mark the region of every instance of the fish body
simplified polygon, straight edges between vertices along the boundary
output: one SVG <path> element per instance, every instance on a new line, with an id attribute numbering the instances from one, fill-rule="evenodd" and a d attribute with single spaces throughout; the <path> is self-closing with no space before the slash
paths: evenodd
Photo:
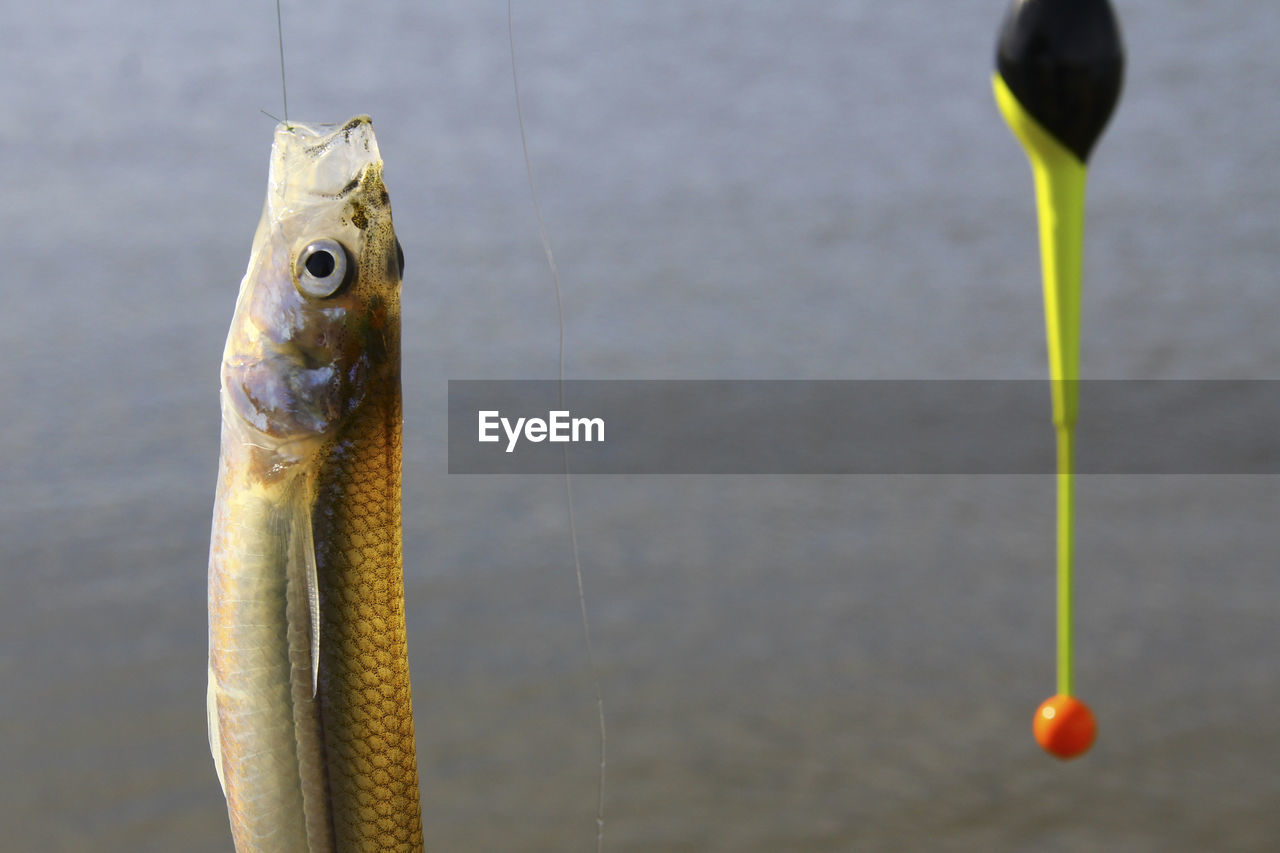
<path id="1" fill-rule="evenodd" d="M 209 738 L 238 853 L 324 853 L 414 851 L 423 849 L 404 614 L 401 537 L 400 287 L 403 265 L 371 121 L 362 115 L 339 127 L 280 125 L 274 135 L 267 197 L 224 352 L 221 373 L 222 440 L 209 565 Z"/>

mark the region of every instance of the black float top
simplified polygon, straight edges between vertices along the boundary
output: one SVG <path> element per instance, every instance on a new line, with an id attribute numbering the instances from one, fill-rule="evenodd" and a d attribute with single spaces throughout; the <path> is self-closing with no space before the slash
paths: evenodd
<path id="1" fill-rule="evenodd" d="M 1013 0 L 1000 28 L 996 52 L 996 66 L 1001 77 L 1027 113 L 1084 162 L 1102 132 L 1118 100 L 1123 76 L 1124 54 L 1117 21 L 1107 0 Z"/>

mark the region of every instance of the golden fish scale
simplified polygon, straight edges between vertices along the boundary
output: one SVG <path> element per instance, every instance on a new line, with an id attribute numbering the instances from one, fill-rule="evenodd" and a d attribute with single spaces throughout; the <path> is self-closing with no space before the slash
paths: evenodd
<path id="1" fill-rule="evenodd" d="M 362 404 L 324 455 L 314 519 L 321 609 L 320 699 L 337 849 L 341 851 L 419 851 L 423 848 L 404 611 L 401 560 L 401 411 L 397 375 Z"/>

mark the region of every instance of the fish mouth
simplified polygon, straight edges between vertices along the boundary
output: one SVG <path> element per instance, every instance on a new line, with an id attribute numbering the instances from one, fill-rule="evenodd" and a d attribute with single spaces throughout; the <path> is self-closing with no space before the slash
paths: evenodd
<path id="1" fill-rule="evenodd" d="M 278 125 L 275 134 L 269 178 L 270 195 L 283 206 L 307 197 L 329 200 L 346 196 L 360 186 L 371 166 L 380 167 L 382 163 L 370 117 L 366 115 L 359 115 L 340 125 L 296 123 Z"/>

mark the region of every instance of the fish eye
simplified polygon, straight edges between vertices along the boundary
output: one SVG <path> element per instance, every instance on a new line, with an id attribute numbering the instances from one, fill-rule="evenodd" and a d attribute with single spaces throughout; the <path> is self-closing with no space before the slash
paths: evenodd
<path id="1" fill-rule="evenodd" d="M 330 239 L 320 239 L 307 244 L 298 257 L 295 267 L 297 286 L 305 295 L 322 298 L 333 295 L 345 282 L 350 266 L 347 250 L 337 241 Z"/>

